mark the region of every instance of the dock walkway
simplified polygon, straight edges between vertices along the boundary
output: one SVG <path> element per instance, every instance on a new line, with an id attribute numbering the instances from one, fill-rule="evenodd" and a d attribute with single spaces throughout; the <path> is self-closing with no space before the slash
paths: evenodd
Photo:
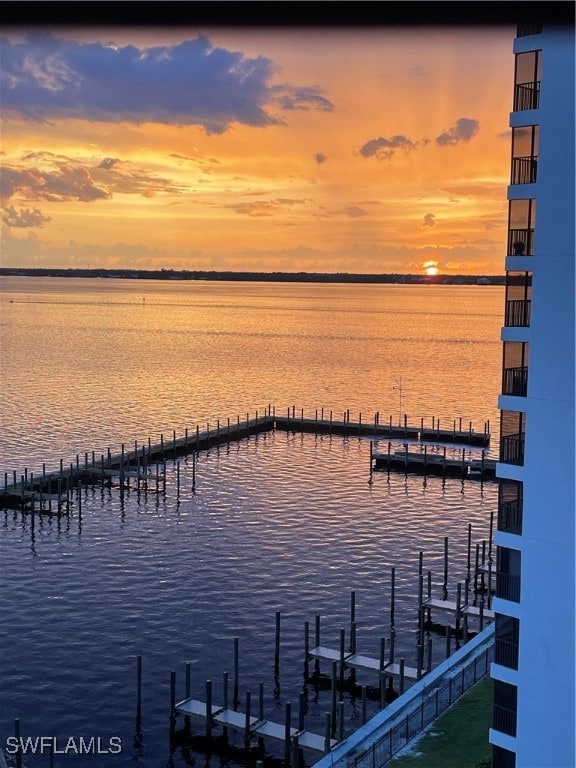
<path id="1" fill-rule="evenodd" d="M 5 508 L 28 509 L 51 513 L 54 506 L 57 512 L 70 504 L 72 490 L 88 485 L 109 484 L 117 480 L 122 491 L 132 481 L 148 490 L 165 488 L 165 473 L 159 469 L 166 461 L 197 454 L 215 447 L 243 440 L 259 434 L 276 430 L 288 432 L 346 436 L 426 442 L 438 441 L 471 446 L 488 446 L 490 441 L 489 422 L 485 423 L 482 432 L 475 432 L 470 421 L 467 429 L 462 429 L 462 420 L 452 422 L 452 430 L 440 428 L 440 420 L 432 418 L 432 427 L 424 426 L 424 418 L 417 424 L 409 424 L 405 415 L 403 425 L 394 426 L 391 416 L 387 422 L 382 422 L 378 412 L 369 421 L 358 414 L 358 421 L 351 420 L 349 411 L 344 412 L 341 419 L 335 419 L 332 411 L 316 410 L 313 418 L 305 417 L 303 408 L 298 416 L 295 407 L 289 408 L 284 416 L 277 414 L 275 408 L 269 406 L 262 412 L 256 411 L 255 418 L 246 413 L 246 418 L 208 423 L 202 431 L 198 424 L 193 432 L 185 429 L 183 436 L 177 437 L 174 429 L 170 440 L 160 434 L 160 442 L 152 444 L 151 440 L 139 445 L 135 440 L 133 449 L 127 449 L 123 443 L 121 452 L 112 454 L 110 450 L 98 456 L 94 451 L 76 455 L 75 460 L 65 467 L 62 459 L 58 470 L 47 472 L 44 463 L 41 473 L 23 472 L 4 473 L 4 486 L 0 491 L 0 506 Z M 395 458 L 388 460 L 385 454 L 375 453 L 374 462 L 377 467 L 385 464 L 391 469 L 405 469 L 406 461 L 394 454 Z M 468 475 L 472 477 L 490 474 L 492 462 L 468 462 Z M 446 474 L 453 472 L 454 459 L 444 459 L 442 466 Z M 424 463 L 426 470 L 433 470 L 438 461 L 429 455 Z M 410 462 L 416 465 L 416 458 Z"/>

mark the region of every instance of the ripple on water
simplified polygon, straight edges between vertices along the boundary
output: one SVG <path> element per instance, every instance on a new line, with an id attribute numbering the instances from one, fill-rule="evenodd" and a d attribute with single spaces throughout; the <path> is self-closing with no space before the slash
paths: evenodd
<path id="1" fill-rule="evenodd" d="M 389 631 L 390 568 L 396 566 L 396 620 L 398 653 L 413 657 L 419 549 L 424 550 L 424 566 L 433 570 L 434 591 L 442 588 L 443 535 L 449 536 L 451 589 L 466 570 L 467 525 L 472 522 L 474 543 L 488 536 L 490 510 L 496 501 L 494 485 L 432 479 L 375 473 L 369 485 L 367 441 L 275 434 L 236 445 L 234 450 L 214 450 L 199 458 L 195 493 L 191 492 L 191 465 L 181 464 L 182 503 L 176 504 L 174 478 L 169 471 L 166 499 L 131 491 L 121 500 L 117 491 L 86 490 L 81 527 L 75 515 L 58 524 L 54 519 L 35 525 L 33 541 L 29 519 L 6 512 L 1 532 L 6 611 L 0 630 L 0 647 L 10 649 L 0 657 L 0 693 L 4 702 L 0 726 L 9 732 L 14 717 L 22 717 L 26 733 L 121 735 L 127 748 L 122 756 L 106 758 L 109 766 L 133 763 L 135 654 L 144 656 L 144 753 L 146 766 L 164 765 L 168 754 L 167 728 L 170 670 L 179 669 L 179 694 L 183 694 L 182 664 L 192 663 L 193 693 L 201 698 L 205 679 L 219 680 L 224 669 L 232 670 L 232 638 L 240 636 L 241 686 L 255 691 L 261 678 L 266 683 L 266 702 L 271 711 L 299 694 L 303 659 L 303 624 L 321 613 L 323 643 L 337 645 L 339 630 L 349 622 L 350 590 L 355 590 L 362 652 L 378 654 L 379 638 Z M 310 706 L 308 727 L 321 731 L 329 694 L 320 693 Z M 274 612 L 282 613 L 281 678 L 274 680 Z M 349 727 L 356 725 L 355 703 L 346 699 Z M 95 764 L 79 756 L 74 768 Z M 175 755 L 175 765 L 184 765 L 181 755 Z"/>

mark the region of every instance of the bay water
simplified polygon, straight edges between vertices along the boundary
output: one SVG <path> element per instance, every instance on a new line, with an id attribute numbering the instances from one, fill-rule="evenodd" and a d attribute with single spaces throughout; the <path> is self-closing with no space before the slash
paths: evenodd
<path id="1" fill-rule="evenodd" d="M 207 754 L 184 744 L 169 752 L 170 671 L 177 671 L 178 699 L 184 696 L 184 664 L 191 663 L 193 696 L 203 699 L 205 681 L 212 678 L 217 700 L 223 670 L 232 671 L 233 637 L 239 637 L 241 695 L 264 682 L 267 717 L 282 723 L 287 700 L 295 707 L 303 684 L 303 625 L 322 615 L 322 643 L 337 647 L 340 628 L 348 627 L 351 590 L 356 594 L 359 652 L 378 656 L 379 638 L 389 634 L 391 567 L 395 567 L 397 653 L 414 665 L 418 553 L 424 551 L 424 568 L 432 570 L 435 595 L 443 588 L 443 536 L 449 536 L 450 593 L 465 576 L 468 524 L 472 525 L 474 544 L 487 540 L 496 500 L 496 484 L 369 472 L 369 439 L 274 432 L 199 454 L 193 489 L 191 460 L 181 462 L 180 495 L 176 493 L 176 464 L 167 462 L 166 494 L 128 492 L 121 497 L 117 488 L 85 488 L 82 515 L 31 519 L 17 511 L 2 511 L 0 519 L 0 742 L 5 743 L 19 717 L 23 736 L 56 736 L 60 747 L 69 739 L 100 737 L 103 748 L 113 736 L 121 740 L 120 754 L 56 755 L 55 766 L 235 764 L 239 757 Z M 1 391 L 0 474 L 56 468 L 92 451 L 99 454 L 178 433 L 274 407 L 280 413 L 293 406 L 311 416 L 318 412 L 398 419 L 470 423 L 478 430 L 490 419 L 492 456 L 496 455 L 504 289 L 493 286 L 377 285 L 46 278 L 3 277 L 0 292 Z M 321 733 L 331 693 L 306 685 L 306 728 Z M 142 722 L 136 727 L 136 654 L 143 656 Z M 347 733 L 359 725 L 359 700 L 345 695 Z M 279 671 L 274 670 L 275 611 L 281 611 L 281 654 Z M 28 766 L 48 766 L 47 753 L 27 756 Z M 435 638 L 434 656 L 441 659 L 445 640 Z"/>

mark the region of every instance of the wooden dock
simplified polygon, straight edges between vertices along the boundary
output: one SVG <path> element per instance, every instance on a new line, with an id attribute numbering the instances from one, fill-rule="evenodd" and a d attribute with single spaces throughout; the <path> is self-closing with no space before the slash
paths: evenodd
<path id="1" fill-rule="evenodd" d="M 404 451 L 392 451 L 390 443 L 387 451 L 372 451 L 371 458 L 371 469 L 385 469 L 410 473 L 467 479 L 490 480 L 495 479 L 496 461 L 485 457 L 484 450 L 480 459 L 467 459 L 463 448 L 460 458 L 446 456 L 446 448 L 440 453 L 429 451 L 426 445 L 422 451 L 409 451 L 406 444 Z"/>
<path id="2" fill-rule="evenodd" d="M 274 430 L 378 439 L 385 438 L 425 442 L 438 441 L 471 446 L 488 446 L 490 441 L 489 422 L 485 423 L 481 432 L 475 432 L 470 421 L 467 429 L 463 429 L 462 420 L 452 422 L 452 429 L 440 428 L 440 420 L 432 418 L 430 426 L 425 426 L 423 418 L 419 424 L 409 424 L 406 415 L 403 424 L 395 426 L 391 417 L 385 422 L 377 412 L 369 420 L 358 413 L 358 421 L 351 420 L 349 411 L 344 412 L 341 419 L 334 417 L 333 411 L 316 410 L 313 418 L 305 417 L 303 408 L 298 416 L 295 407 L 287 409 L 286 415 L 280 416 L 272 406 L 267 406 L 262 412 L 256 411 L 255 415 L 207 423 L 205 429 L 185 430 L 179 438 L 174 429 L 170 439 L 161 434 L 159 443 L 135 441 L 133 449 L 122 444 L 121 452 L 96 455 L 94 451 L 76 455 L 75 461 L 65 466 L 61 459 L 59 470 L 47 472 L 45 463 L 41 473 L 19 472 L 5 473 L 3 486 L 0 490 L 0 506 L 4 508 L 27 509 L 50 514 L 69 509 L 73 490 L 90 485 L 118 484 L 121 492 L 132 485 L 150 490 L 165 490 L 165 462 L 197 454 L 204 451 Z M 424 445 L 424 462 L 415 453 L 389 456 L 377 452 L 372 459 L 376 469 L 384 465 L 390 469 L 405 469 L 410 464 L 411 469 L 421 465 L 431 473 L 440 469 L 438 459 L 429 453 Z M 496 462 L 483 461 L 468 461 L 466 471 L 468 477 L 489 477 Z M 445 458 L 441 463 L 442 472 L 448 476 L 455 476 L 464 469 L 459 462 Z"/>
<path id="3" fill-rule="evenodd" d="M 328 752 L 336 745 L 337 741 L 329 736 L 322 736 L 316 733 L 294 727 L 289 723 L 282 724 L 264 718 L 251 715 L 249 709 L 243 712 L 222 706 L 212 705 L 209 710 L 205 701 L 189 698 L 175 704 L 173 711 L 177 714 L 194 717 L 202 720 L 209 726 L 220 726 L 234 730 L 243 734 L 246 743 L 255 738 L 265 738 L 285 744 L 286 748 L 291 752 L 295 741 L 299 748 L 305 748 L 322 753 Z"/>

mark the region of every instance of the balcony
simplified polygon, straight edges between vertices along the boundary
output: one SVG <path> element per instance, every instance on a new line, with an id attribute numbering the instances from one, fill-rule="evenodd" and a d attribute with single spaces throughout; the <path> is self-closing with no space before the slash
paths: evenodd
<path id="1" fill-rule="evenodd" d="M 503 375 L 502 394 L 506 395 L 519 396 L 525 397 L 527 393 L 527 387 L 528 369 L 525 365 L 521 367 L 515 367 L 505 368 L 503 371 Z"/>
<path id="2" fill-rule="evenodd" d="M 540 95 L 540 81 L 535 81 L 533 82 L 521 83 L 515 85 L 513 107 L 513 111 L 521 111 L 533 109 L 537 109 L 539 107 Z"/>
<path id="3" fill-rule="evenodd" d="M 520 433 L 501 436 L 500 457 L 500 461 L 509 464 L 522 465 L 524 460 L 525 432 Z"/>
<path id="4" fill-rule="evenodd" d="M 516 37 L 521 37 L 539 34 L 543 32 L 543 23 L 519 23 L 517 27 Z"/>
<path id="5" fill-rule="evenodd" d="M 501 571 L 496 571 L 496 597 L 513 602 L 520 603 L 520 577 L 521 576 Z"/>
<path id="6" fill-rule="evenodd" d="M 515 185 L 522 184 L 530 184 L 536 182 L 537 170 L 537 161 L 539 159 L 535 156 L 525 156 L 521 157 L 513 157 L 512 161 L 511 184 Z"/>
<path id="7" fill-rule="evenodd" d="M 519 646 L 517 642 L 503 638 L 495 637 L 495 654 L 494 659 L 495 663 L 513 669 L 517 670 L 518 668 Z"/>
<path id="8" fill-rule="evenodd" d="M 505 327 L 530 327 L 531 300 L 507 300 L 505 308 Z"/>
<path id="9" fill-rule="evenodd" d="M 533 256 L 533 250 L 534 228 L 525 228 L 523 229 L 510 229 L 508 233 L 508 255 L 521 256 Z"/>
<path id="10" fill-rule="evenodd" d="M 516 736 L 516 729 L 517 715 L 516 711 L 506 707 L 500 706 L 495 704 L 493 708 L 493 728 L 498 731 L 514 737 Z"/>
<path id="11" fill-rule="evenodd" d="M 522 502 L 517 500 L 510 500 L 512 501 L 503 502 L 498 505 L 498 516 L 497 527 L 499 531 L 521 535 L 522 531 Z"/>

